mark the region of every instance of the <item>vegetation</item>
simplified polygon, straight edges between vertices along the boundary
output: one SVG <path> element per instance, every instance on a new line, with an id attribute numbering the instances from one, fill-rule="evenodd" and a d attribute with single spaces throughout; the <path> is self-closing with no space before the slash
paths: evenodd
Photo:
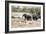
<path id="1" fill-rule="evenodd" d="M 12 12 L 25 12 L 35 14 L 40 14 L 41 10 L 41 8 L 39 7 L 34 7 L 30 8 L 26 7 L 20 8 L 20 6 L 16 7 L 12 6 Z"/>

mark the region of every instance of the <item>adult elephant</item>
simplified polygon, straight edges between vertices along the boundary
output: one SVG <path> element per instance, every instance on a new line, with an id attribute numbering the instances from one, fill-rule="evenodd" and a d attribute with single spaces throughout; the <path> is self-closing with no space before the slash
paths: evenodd
<path id="1" fill-rule="evenodd" d="M 31 15 L 27 14 L 23 14 L 22 18 L 23 17 L 24 17 L 25 25 L 28 21 L 28 23 L 33 23 L 31 22 L 32 18 L 32 15 L 30 14 Z"/>
<path id="2" fill-rule="evenodd" d="M 33 20 L 37 20 L 42 17 L 38 15 L 33 15 L 32 18 L 33 16 Z"/>
<path id="3" fill-rule="evenodd" d="M 27 20 L 31 20 L 31 16 L 26 14 L 23 14 L 24 19 Z"/>

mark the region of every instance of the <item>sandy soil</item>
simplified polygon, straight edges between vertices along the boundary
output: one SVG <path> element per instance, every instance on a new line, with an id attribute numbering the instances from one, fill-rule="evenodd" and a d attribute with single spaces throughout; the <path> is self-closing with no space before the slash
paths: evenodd
<path id="1" fill-rule="evenodd" d="M 35 27 L 40 27 L 41 23 L 41 20 L 40 19 L 36 21 L 32 20 L 34 21 L 26 21 L 26 24 L 24 20 L 20 19 L 17 19 L 15 18 L 11 20 L 11 24 L 12 28 L 26 28 L 30 27 L 28 28 Z"/>
<path id="2" fill-rule="evenodd" d="M 28 28 L 35 27 L 40 27 L 41 23 L 41 19 L 40 19 L 36 21 L 32 20 L 33 21 L 27 21 L 26 19 L 26 21 L 22 19 L 18 18 L 20 19 L 16 18 L 12 18 L 11 20 L 11 24 L 12 28 L 26 28 L 30 27 Z M 12 14 L 10 15 L 14 16 L 18 16 L 19 15 L 20 16 L 24 13 L 20 13 L 12 12 Z M 26 22 L 26 23 L 25 24 L 25 22 Z"/>

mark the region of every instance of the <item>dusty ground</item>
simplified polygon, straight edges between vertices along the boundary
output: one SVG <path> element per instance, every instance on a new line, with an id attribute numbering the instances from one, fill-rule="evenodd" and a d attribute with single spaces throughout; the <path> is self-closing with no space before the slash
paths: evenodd
<path id="1" fill-rule="evenodd" d="M 40 27 L 41 23 L 41 20 L 40 19 L 36 21 L 32 20 L 34 21 L 26 21 L 26 24 L 25 21 L 21 19 L 15 19 L 17 18 L 11 20 L 12 24 L 11 22 L 12 28 L 26 28 L 31 27 L 29 28 L 34 27 Z"/>
<path id="2" fill-rule="evenodd" d="M 34 21 L 26 21 L 26 22 L 25 24 L 25 20 L 18 18 L 20 19 L 16 18 L 12 18 L 11 23 L 12 28 L 26 28 L 31 27 L 29 28 L 34 27 L 40 27 L 41 23 L 41 19 L 40 19 L 36 21 L 32 20 Z M 21 15 L 20 16 L 24 13 L 20 13 L 12 12 L 13 13 L 10 15 L 15 16 Z"/>

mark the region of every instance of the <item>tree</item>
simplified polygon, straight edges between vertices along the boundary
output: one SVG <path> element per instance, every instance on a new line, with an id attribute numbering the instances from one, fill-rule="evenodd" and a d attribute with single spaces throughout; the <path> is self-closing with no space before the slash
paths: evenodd
<path id="1" fill-rule="evenodd" d="M 12 12 L 15 12 L 16 7 L 12 6 Z"/>
<path id="2" fill-rule="evenodd" d="M 30 11 L 30 13 L 34 14 L 35 13 L 34 8 L 31 8 Z"/>
<path id="3" fill-rule="evenodd" d="M 41 11 L 41 8 L 35 8 L 36 14 L 40 15 Z"/>

